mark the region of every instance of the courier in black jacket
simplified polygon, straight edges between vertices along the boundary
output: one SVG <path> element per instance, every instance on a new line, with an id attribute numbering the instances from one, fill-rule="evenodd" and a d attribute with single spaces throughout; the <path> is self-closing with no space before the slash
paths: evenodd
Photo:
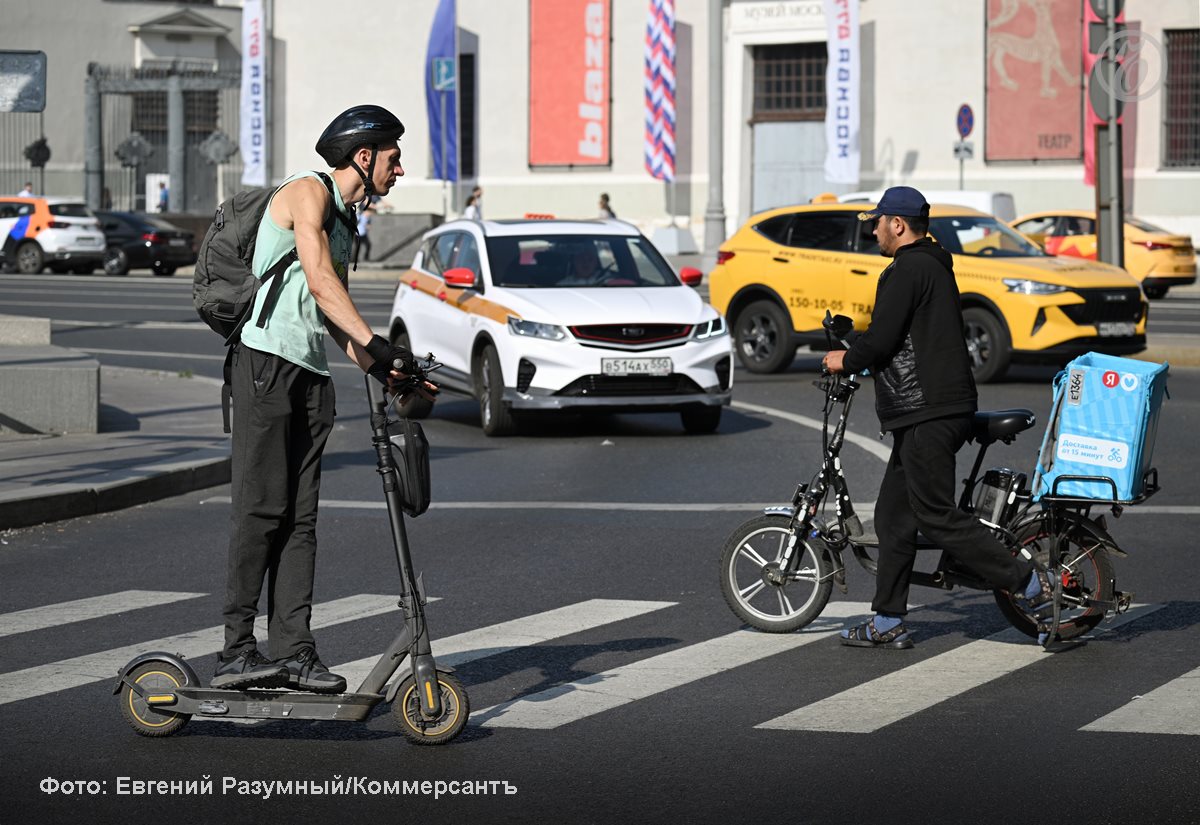
<path id="1" fill-rule="evenodd" d="M 1027 561 L 1016 556 L 973 517 L 957 508 L 955 500 L 955 455 L 969 436 L 977 395 L 963 333 L 960 297 L 954 277 L 952 257 L 927 237 L 929 207 L 921 193 L 910 187 L 891 187 L 874 210 L 860 214 L 861 220 L 873 220 L 881 254 L 895 259 L 880 276 L 870 328 L 853 342 L 850 350 L 829 352 L 822 363 L 830 372 L 872 370 L 875 378 L 876 406 L 882 430 L 893 433 L 893 448 L 876 504 L 875 524 L 880 544 L 873 620 L 842 632 L 842 642 L 850 646 L 908 648 L 914 644 L 904 624 L 918 530 L 997 588 L 1025 596 L 1035 612 L 1051 598 L 1048 580 Z"/>

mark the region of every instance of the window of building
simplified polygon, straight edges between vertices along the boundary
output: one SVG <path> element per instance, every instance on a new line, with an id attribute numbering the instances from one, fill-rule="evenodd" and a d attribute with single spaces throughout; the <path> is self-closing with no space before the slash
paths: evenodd
<path id="1" fill-rule="evenodd" d="M 475 103 L 476 95 L 475 54 L 463 53 L 459 55 L 459 76 L 460 80 L 459 99 L 459 112 L 461 120 L 459 132 L 460 138 L 460 179 L 470 179 L 476 177 L 476 120 Z"/>
<path id="2" fill-rule="evenodd" d="M 1200 29 L 1165 31 L 1166 69 L 1164 96 L 1164 153 L 1163 166 L 1168 167 L 1200 167 Z"/>
<path id="3" fill-rule="evenodd" d="M 798 43 L 755 46 L 753 50 L 754 68 L 754 90 L 753 117 L 756 121 L 767 120 L 824 120 L 826 106 L 825 83 L 827 52 L 825 43 Z"/>

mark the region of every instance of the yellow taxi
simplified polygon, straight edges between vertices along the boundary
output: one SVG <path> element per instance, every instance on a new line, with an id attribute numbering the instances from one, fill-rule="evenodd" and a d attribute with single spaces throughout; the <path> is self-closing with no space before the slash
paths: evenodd
<path id="1" fill-rule="evenodd" d="M 1153 299 L 1164 298 L 1170 287 L 1189 285 L 1196 280 L 1196 259 L 1191 237 L 1173 233 L 1132 216 L 1126 216 L 1124 226 L 1124 264 L 1129 273 L 1139 280 L 1147 297 Z M 1028 214 L 1011 222 L 1014 227 L 1043 247 L 1049 254 L 1095 260 L 1097 255 L 1096 217 L 1092 210 L 1058 210 Z"/>
<path id="2" fill-rule="evenodd" d="M 930 215 L 930 236 L 952 254 L 963 307 L 964 330 L 977 382 L 999 379 L 1013 361 L 1062 363 L 1087 350 L 1125 356 L 1145 349 L 1147 306 L 1138 282 L 1123 269 L 1089 260 L 1051 256 L 995 217 L 964 207 L 933 205 Z M 798 345 L 826 346 L 821 324 L 826 311 L 850 316 L 860 331 L 869 324 L 879 276 L 890 260 L 880 257 L 871 222 L 858 221 L 857 214 L 870 206 L 824 202 L 774 209 L 753 216 L 719 248 L 716 266 L 709 278 L 710 304 L 727 317 L 741 364 L 751 372 L 772 374 L 790 366 Z"/>

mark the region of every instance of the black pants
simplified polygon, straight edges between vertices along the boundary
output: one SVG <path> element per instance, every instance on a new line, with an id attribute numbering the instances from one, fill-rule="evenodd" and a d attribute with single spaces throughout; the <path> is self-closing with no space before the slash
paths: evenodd
<path id="1" fill-rule="evenodd" d="M 232 509 L 225 612 L 225 655 L 230 655 L 255 644 L 254 621 L 264 580 L 267 584 L 268 631 L 272 658 L 286 658 L 313 641 L 310 624 L 316 549 L 316 528 L 321 456 L 333 424 L 335 395 L 332 380 L 276 356 L 237 344 L 232 358 Z"/>
<path id="2" fill-rule="evenodd" d="M 893 431 L 894 444 L 875 508 L 875 528 L 880 541 L 876 593 L 872 608 L 877 612 L 902 617 L 907 611 L 910 578 L 916 557 L 916 540 L 918 530 L 967 568 L 997 588 L 1012 591 L 1022 589 L 1033 567 L 1028 561 L 1015 556 L 977 519 L 956 507 L 956 454 L 970 435 L 971 416 L 958 416 L 923 422 Z"/>

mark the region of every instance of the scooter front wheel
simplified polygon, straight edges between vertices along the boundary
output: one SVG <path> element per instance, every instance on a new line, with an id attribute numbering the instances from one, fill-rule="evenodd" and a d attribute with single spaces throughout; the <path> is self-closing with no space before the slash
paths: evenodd
<path id="1" fill-rule="evenodd" d="M 797 535 L 794 553 L 797 557 L 793 572 L 785 577 L 780 574 L 783 557 L 794 532 L 790 518 L 779 515 L 764 515 L 744 523 L 726 540 L 720 564 L 721 589 L 730 608 L 742 621 L 760 630 L 780 633 L 793 631 L 808 624 L 820 614 L 828 602 L 832 589 L 833 564 L 821 540 Z"/>
<path id="2" fill-rule="evenodd" d="M 151 737 L 161 737 L 170 735 L 181 729 L 191 719 L 190 715 L 171 712 L 163 705 L 154 705 L 127 685 L 123 684 L 118 696 L 119 705 L 124 718 L 139 735 Z M 135 668 L 129 675 L 128 680 L 148 691 L 147 697 L 158 695 L 166 696 L 186 684 L 187 680 L 183 673 L 173 665 L 162 661 L 148 661 Z"/>
<path id="3" fill-rule="evenodd" d="M 411 742 L 420 745 L 439 745 L 454 739 L 465 727 L 470 712 L 469 699 L 463 686 L 458 678 L 449 673 L 439 671 L 437 675 L 441 698 L 441 715 L 435 719 L 423 716 L 418 688 L 414 677 L 410 674 L 401 682 L 393 708 L 393 713 L 399 723 L 402 734 Z"/>

